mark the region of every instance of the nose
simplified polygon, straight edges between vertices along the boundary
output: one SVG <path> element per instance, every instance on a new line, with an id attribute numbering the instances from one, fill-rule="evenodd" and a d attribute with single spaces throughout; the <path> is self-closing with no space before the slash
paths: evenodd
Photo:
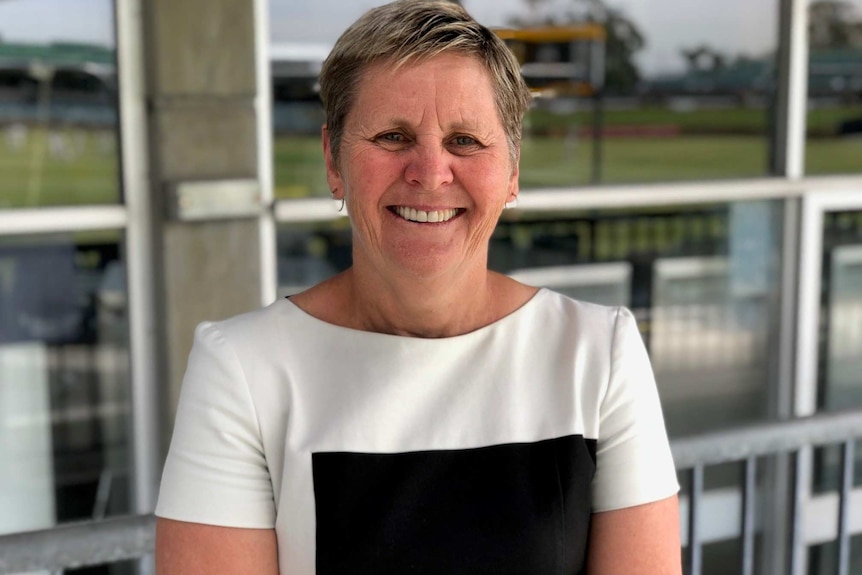
<path id="1" fill-rule="evenodd" d="M 434 191 L 447 184 L 451 184 L 454 178 L 451 164 L 452 158 L 448 151 L 440 145 L 417 145 L 409 156 L 407 165 L 405 169 L 405 178 L 411 184 L 420 186 L 424 191 Z"/>

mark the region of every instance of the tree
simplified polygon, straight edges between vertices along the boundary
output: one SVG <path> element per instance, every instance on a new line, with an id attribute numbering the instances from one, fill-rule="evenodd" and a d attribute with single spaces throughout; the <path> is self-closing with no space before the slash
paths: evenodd
<path id="1" fill-rule="evenodd" d="M 604 23 L 607 35 L 606 44 L 606 90 L 630 93 L 636 89 L 641 79 L 641 75 L 634 58 L 635 54 L 646 46 L 646 41 L 639 29 L 633 22 L 616 9 L 606 10 Z"/>
<path id="2" fill-rule="evenodd" d="M 810 45 L 812 49 L 833 49 L 862 48 L 862 19 L 858 16 L 854 5 L 844 0 L 816 0 L 809 6 L 809 29 Z"/>
<path id="3" fill-rule="evenodd" d="M 681 49 L 680 53 L 686 61 L 689 71 L 696 72 L 713 72 L 725 69 L 728 65 L 728 61 L 726 56 L 717 50 L 703 44 L 697 47 L 689 49 Z"/>
<path id="4" fill-rule="evenodd" d="M 516 26 L 547 25 L 568 25 L 580 23 L 596 23 L 602 25 L 606 30 L 605 51 L 605 90 L 617 93 L 630 93 L 635 91 L 642 77 L 634 57 L 647 43 L 638 26 L 620 10 L 606 6 L 604 0 L 571 0 L 567 10 L 550 12 L 548 8 L 552 4 L 547 0 L 524 0 L 528 10 L 527 16 L 512 18 L 511 23 Z"/>

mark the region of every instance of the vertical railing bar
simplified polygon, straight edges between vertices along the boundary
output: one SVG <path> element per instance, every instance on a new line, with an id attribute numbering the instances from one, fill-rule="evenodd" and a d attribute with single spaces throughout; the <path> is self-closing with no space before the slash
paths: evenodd
<path id="1" fill-rule="evenodd" d="M 104 519 L 111 494 L 113 478 L 113 473 L 108 467 L 101 471 L 97 487 L 96 495 L 93 507 L 92 516 L 94 520 Z"/>
<path id="2" fill-rule="evenodd" d="M 690 471 L 690 489 L 688 515 L 688 568 L 687 575 L 701 575 L 702 569 L 702 553 L 701 536 L 698 521 L 704 485 L 704 466 L 701 464 L 696 464 Z"/>
<path id="3" fill-rule="evenodd" d="M 849 517 L 850 511 L 850 493 L 853 487 L 855 455 L 855 441 L 852 437 L 842 444 L 841 477 L 841 481 L 839 501 L 838 535 L 838 575 L 849 575 L 850 543 Z"/>
<path id="4" fill-rule="evenodd" d="M 755 535 L 755 515 L 756 487 L 757 479 L 756 474 L 757 460 L 755 456 L 747 458 L 745 462 L 742 508 L 742 575 L 754 575 Z"/>
<path id="5" fill-rule="evenodd" d="M 792 511 L 792 523 L 790 532 L 789 551 L 789 575 L 804 575 L 807 571 L 807 565 L 808 549 L 806 544 L 804 514 L 810 491 L 810 475 L 812 467 L 812 446 L 806 446 L 795 451 L 792 475 L 793 486 Z"/>

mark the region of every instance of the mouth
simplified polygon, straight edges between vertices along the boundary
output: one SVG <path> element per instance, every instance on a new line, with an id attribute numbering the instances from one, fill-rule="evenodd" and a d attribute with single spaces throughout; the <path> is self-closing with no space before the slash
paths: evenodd
<path id="1" fill-rule="evenodd" d="M 404 206 L 390 206 L 389 210 L 405 220 L 420 223 L 441 223 L 449 221 L 461 214 L 464 210 L 460 208 L 455 208 L 439 210 L 427 211 L 420 210 Z"/>

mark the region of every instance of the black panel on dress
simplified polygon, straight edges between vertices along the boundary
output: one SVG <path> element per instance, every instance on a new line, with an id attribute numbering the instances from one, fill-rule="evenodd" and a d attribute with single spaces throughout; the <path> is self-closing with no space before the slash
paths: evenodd
<path id="1" fill-rule="evenodd" d="M 387 574 L 488 575 L 575 575 L 583 571 L 590 517 L 591 482 L 595 469 L 596 442 L 577 435 L 531 443 L 506 444 L 473 449 L 380 454 L 334 452 L 316 453 L 312 455 L 317 528 L 316 557 L 317 575 L 382 575 Z"/>

